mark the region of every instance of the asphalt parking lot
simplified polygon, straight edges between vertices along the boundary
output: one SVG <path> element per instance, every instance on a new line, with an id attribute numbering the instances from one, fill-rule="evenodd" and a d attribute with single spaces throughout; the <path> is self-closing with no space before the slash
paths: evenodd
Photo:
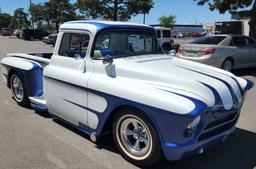
<path id="1" fill-rule="evenodd" d="M 0 169 L 51 169 L 55 168 L 66 169 L 88 169 L 123 168 L 128 169 L 137 167 L 125 161 L 119 154 L 116 149 L 110 136 L 105 137 L 97 144 L 91 142 L 88 137 L 76 130 L 58 121 L 54 120 L 46 113 L 42 113 L 29 109 L 18 106 L 11 97 L 11 93 L 3 84 L 1 78 L 0 89 Z M 163 160 L 157 165 L 151 168 L 172 169 L 256 169 L 256 86 L 247 95 L 235 133 L 225 142 L 211 149 L 200 155 L 196 155 L 187 159 L 175 162 L 170 162 Z M 26 53 L 31 52 L 52 52 L 54 48 L 43 44 L 39 41 L 24 41 L 19 39 L 0 36 L 0 60 L 8 53 L 22 52 Z M 234 72 L 237 75 L 242 76 L 256 82 L 256 68 L 250 69 L 238 70 Z"/>

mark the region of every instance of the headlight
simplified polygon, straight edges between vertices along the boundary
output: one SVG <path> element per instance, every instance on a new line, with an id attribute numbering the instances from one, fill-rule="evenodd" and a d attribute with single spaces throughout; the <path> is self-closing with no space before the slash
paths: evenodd
<path id="1" fill-rule="evenodd" d="M 187 127 L 187 129 L 192 130 L 199 124 L 201 120 L 201 116 L 199 116 L 193 120 Z"/>
<path id="2" fill-rule="evenodd" d="M 187 137 L 191 137 L 195 130 L 196 126 L 200 123 L 201 119 L 201 116 L 196 117 L 190 124 L 189 122 L 189 124 L 184 132 L 184 136 Z"/>

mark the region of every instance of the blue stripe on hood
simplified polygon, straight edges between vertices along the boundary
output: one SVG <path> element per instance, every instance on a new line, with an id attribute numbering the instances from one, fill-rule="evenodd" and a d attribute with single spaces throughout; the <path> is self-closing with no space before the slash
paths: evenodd
<path id="1" fill-rule="evenodd" d="M 219 81 L 225 84 L 227 88 L 228 88 L 230 93 L 232 97 L 232 100 L 233 104 L 238 104 L 238 99 L 233 88 L 232 88 L 230 84 L 229 84 L 225 81 L 217 77 L 204 73 L 191 69 L 183 67 L 182 68 L 198 73 L 209 77 L 210 77 Z M 200 82 L 202 83 L 206 84 L 204 82 Z M 236 84 L 239 86 L 241 85 Z M 242 96 L 242 93 L 241 94 Z"/>

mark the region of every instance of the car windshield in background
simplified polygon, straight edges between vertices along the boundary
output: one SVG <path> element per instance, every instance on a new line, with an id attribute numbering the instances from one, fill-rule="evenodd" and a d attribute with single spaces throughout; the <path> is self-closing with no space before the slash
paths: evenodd
<path id="1" fill-rule="evenodd" d="M 139 31 L 112 31 L 108 30 L 110 31 L 104 31 L 99 33 L 96 39 L 96 42 L 94 47 L 93 56 L 91 56 L 95 59 L 102 59 L 108 55 L 113 57 L 114 58 L 128 57 L 131 56 L 139 55 L 156 54 L 163 53 L 159 47 L 155 37 L 155 33 L 153 32 Z"/>
<path id="2" fill-rule="evenodd" d="M 226 37 L 227 36 L 205 36 L 200 38 L 199 38 L 191 42 L 191 44 L 203 44 L 216 45 L 223 41 Z"/>

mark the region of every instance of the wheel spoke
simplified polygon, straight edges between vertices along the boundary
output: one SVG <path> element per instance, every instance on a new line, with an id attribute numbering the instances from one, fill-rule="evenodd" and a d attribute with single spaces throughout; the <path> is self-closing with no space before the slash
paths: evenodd
<path id="1" fill-rule="evenodd" d="M 134 134 L 134 131 L 133 131 L 129 129 L 128 128 L 125 134 L 128 136 L 130 136 Z"/>
<path id="2" fill-rule="evenodd" d="M 141 133 L 146 134 L 146 130 L 143 128 L 142 127 Z"/>
<path id="3" fill-rule="evenodd" d="M 134 145 L 134 146 L 136 149 L 140 149 L 140 141 L 141 140 L 137 139 Z"/>
<path id="4" fill-rule="evenodd" d="M 132 123 L 134 127 L 134 129 L 138 130 L 138 122 L 133 121 Z"/>
<path id="5" fill-rule="evenodd" d="M 146 146 L 148 144 L 148 140 L 145 138 L 141 138 L 140 141 L 144 143 Z"/>
<path id="6" fill-rule="evenodd" d="M 16 76 L 14 78 L 13 76 L 12 84 L 13 92 L 15 99 L 19 101 L 23 99 L 24 90 L 23 87 L 21 80 Z"/>
<path id="7" fill-rule="evenodd" d="M 13 85 L 14 90 L 15 89 L 19 88 L 18 87 L 18 86 L 15 82 Z"/>

